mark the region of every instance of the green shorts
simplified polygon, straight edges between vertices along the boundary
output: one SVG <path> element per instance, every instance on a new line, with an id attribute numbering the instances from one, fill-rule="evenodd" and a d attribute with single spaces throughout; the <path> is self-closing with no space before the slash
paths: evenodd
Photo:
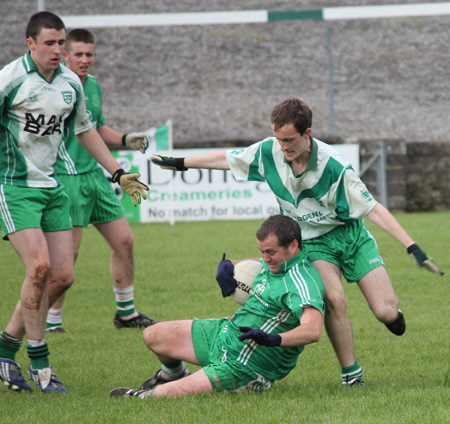
<path id="1" fill-rule="evenodd" d="M 357 282 L 369 272 L 373 269 L 385 265 L 379 253 L 375 239 L 365 226 L 362 220 L 358 220 L 338 227 L 328 233 L 314 239 L 306 240 L 302 242 L 308 254 L 308 259 L 312 262 L 319 260 L 324 260 L 333 263 L 339 267 L 348 282 Z"/>
<path id="2" fill-rule="evenodd" d="M 273 380 L 267 378 L 249 369 L 240 362 L 229 355 L 222 343 L 221 334 L 229 319 L 222 319 L 200 320 L 194 320 L 192 326 L 192 336 L 195 354 L 198 361 L 203 368 L 215 391 L 225 391 L 235 393 L 250 390 L 250 391 L 259 392 L 272 388 L 274 383 Z"/>
<path id="3" fill-rule="evenodd" d="M 86 227 L 90 224 L 100 224 L 116 220 L 124 216 L 124 211 L 121 203 L 108 180 L 105 176 L 103 170 L 99 169 L 92 172 L 75 175 L 59 175 L 58 177 L 63 184 L 70 201 L 70 214 L 73 226 L 79 226 Z"/>
<path id="4" fill-rule="evenodd" d="M 68 198 L 62 186 L 51 188 L 34 188 L 5 185 L 0 185 L 0 223 L 2 230 L 2 238 L 8 240 L 8 235 L 21 230 L 33 228 L 40 228 L 45 232 L 53 232 L 67 230 L 72 228 L 69 212 L 69 205 Z"/>

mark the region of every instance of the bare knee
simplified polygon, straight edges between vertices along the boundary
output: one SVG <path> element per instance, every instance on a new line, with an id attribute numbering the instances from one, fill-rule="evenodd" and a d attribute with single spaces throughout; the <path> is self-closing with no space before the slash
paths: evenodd
<path id="1" fill-rule="evenodd" d="M 398 297 L 394 295 L 390 297 L 387 296 L 381 299 L 376 302 L 371 302 L 369 306 L 377 320 L 383 323 L 390 323 L 394 321 L 397 317 L 398 313 L 399 302 Z"/>
<path id="2" fill-rule="evenodd" d="M 126 248 L 128 250 L 133 250 L 134 246 L 134 237 L 130 230 L 125 238 L 123 238 L 122 243 L 125 249 Z"/>
<path id="3" fill-rule="evenodd" d="M 118 255 L 124 255 L 129 256 L 133 254 L 134 246 L 134 237 L 130 230 L 124 233 L 121 237 L 117 239 L 112 243 L 110 245 L 111 249 Z"/>
<path id="4" fill-rule="evenodd" d="M 344 292 L 336 291 L 325 293 L 325 299 L 326 312 L 330 314 L 337 315 L 346 314 L 347 308 L 347 303 L 346 298 Z"/>
<path id="5" fill-rule="evenodd" d="M 393 322 L 397 317 L 398 314 L 399 300 L 395 293 L 389 277 L 384 267 L 378 267 L 371 271 L 358 282 L 358 284 L 368 303 L 370 309 L 378 320 L 385 324 Z"/>
<path id="6" fill-rule="evenodd" d="M 142 335 L 143 339 L 144 342 L 149 349 L 154 350 L 154 347 L 161 343 L 162 341 L 162 332 L 160 327 L 161 327 L 160 323 L 158 323 L 148 327 L 144 330 Z"/>
<path id="7" fill-rule="evenodd" d="M 62 295 L 70 288 L 74 281 L 74 275 L 73 270 L 67 270 L 67 271 L 60 273 L 56 275 L 51 273 L 48 280 L 48 284 L 49 304 L 51 305 Z"/>

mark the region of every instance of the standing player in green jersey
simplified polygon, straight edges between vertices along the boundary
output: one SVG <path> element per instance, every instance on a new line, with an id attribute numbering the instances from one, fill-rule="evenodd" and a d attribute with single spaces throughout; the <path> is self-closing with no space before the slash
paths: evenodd
<path id="1" fill-rule="evenodd" d="M 152 162 L 164 168 L 174 170 L 185 170 L 190 168 L 229 169 L 238 181 L 266 181 L 275 195 L 282 213 L 296 219 L 301 227 L 305 248 L 311 261 L 322 277 L 325 287 L 325 327 L 341 366 L 341 376 L 344 385 L 362 384 L 362 370 L 356 361 L 352 328 L 346 312 L 346 299 L 341 280 L 341 274 L 350 282 L 357 282 L 375 317 L 396 335 L 402 335 L 406 328 L 403 313 L 398 309 L 399 301 L 395 293 L 374 239 L 364 225 L 363 220 L 365 216 L 397 240 L 417 262 L 419 266 L 442 275 L 440 270 L 416 244 L 384 206 L 375 201 L 346 159 L 332 147 L 312 137 L 312 112 L 306 104 L 294 97 L 282 102 L 273 109 L 271 118 L 274 136 L 240 150 L 219 151 L 196 157 L 186 158 L 174 158 L 152 155 Z"/>
<path id="2" fill-rule="evenodd" d="M 110 396 L 161 397 L 177 397 L 211 391 L 241 392 L 246 390 L 259 391 L 271 389 L 275 381 L 286 377 L 297 364 L 298 357 L 305 345 L 319 341 L 321 337 L 324 288 L 320 275 L 308 260 L 302 248 L 302 238 L 301 229 L 293 219 L 282 214 L 272 216 L 262 223 L 256 234 L 258 247 L 262 254 L 263 266 L 253 283 L 249 299 L 231 318 L 162 322 L 144 330 L 143 337 L 147 347 L 155 353 L 162 363 L 162 369 L 149 379 L 143 382 L 138 390 L 120 388 L 110 391 Z M 202 366 L 200 370 L 190 375 L 183 361 Z"/>
<path id="3" fill-rule="evenodd" d="M 74 252 L 74 260 L 76 261 L 81 243 L 83 227 L 93 224 L 111 247 L 110 268 L 116 298 L 117 310 L 113 321 L 116 328 L 133 327 L 146 327 L 154 323 L 152 319 L 136 310 L 134 300 L 134 239 L 120 202 L 102 170 L 94 159 L 77 140 L 75 136 L 64 137 L 59 149 L 56 170 L 70 201 L 70 212 L 73 227 L 72 231 Z M 148 145 L 147 137 L 142 133 L 121 134 L 106 125 L 102 110 L 102 95 L 101 88 L 96 79 L 89 74 L 96 56 L 94 35 L 86 29 L 74 29 L 67 34 L 64 55 L 67 67 L 78 75 L 83 85 L 87 109 L 92 124 L 106 144 L 122 145 L 144 153 Z M 62 326 L 63 295 L 50 309 L 47 318 L 47 332 L 65 332 Z"/>
<path id="4" fill-rule="evenodd" d="M 136 180 L 139 174 L 126 174 L 109 151 L 101 138 L 92 126 L 87 113 L 82 86 L 78 77 L 60 63 L 65 40 L 65 29 L 63 21 L 51 12 L 39 12 L 30 18 L 26 31 L 26 41 L 29 51 L 22 57 L 12 62 L 0 71 L 0 203 L 0 222 L 3 238 L 8 239 L 24 264 L 25 274 L 19 301 L 7 326 L 0 334 L 0 377 L 8 388 L 19 391 L 33 391 L 32 386 L 23 378 L 20 367 L 15 358 L 26 334 L 28 341 L 27 352 L 31 362 L 27 372 L 30 378 L 43 393 L 63 393 L 68 390 L 57 378 L 48 361 L 49 350 L 45 338 L 45 326 L 48 309 L 73 282 L 73 248 L 68 199 L 55 173 L 54 166 L 63 134 L 69 135 L 74 134 L 94 158 L 99 161 L 135 202 L 139 203 L 147 187 Z"/>

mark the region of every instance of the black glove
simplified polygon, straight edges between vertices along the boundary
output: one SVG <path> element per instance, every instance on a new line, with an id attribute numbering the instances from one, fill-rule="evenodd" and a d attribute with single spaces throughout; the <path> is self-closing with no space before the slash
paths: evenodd
<path id="1" fill-rule="evenodd" d="M 234 278 L 234 267 L 230 260 L 225 259 L 226 254 L 224 252 L 223 258 L 220 262 L 217 270 L 216 279 L 219 284 L 220 288 L 221 288 L 223 297 L 230 296 L 235 290 L 237 286 L 237 282 Z"/>
<path id="2" fill-rule="evenodd" d="M 425 267 L 429 271 L 443 276 L 444 274 L 440 269 L 425 252 L 421 249 L 414 243 L 407 248 L 407 252 L 414 260 L 420 267 Z"/>
<path id="3" fill-rule="evenodd" d="M 152 155 L 151 156 L 151 160 L 153 164 L 160 166 L 162 169 L 166 169 L 174 171 L 184 171 L 188 169 L 189 168 L 186 168 L 184 164 L 184 159 L 186 158 L 177 158 L 168 156 Z"/>
<path id="4" fill-rule="evenodd" d="M 280 335 L 276 334 L 270 334 L 263 331 L 259 329 L 255 329 L 250 327 L 239 327 L 239 330 L 244 333 L 239 338 L 240 341 L 243 341 L 247 339 L 251 339 L 255 341 L 259 345 L 267 346 L 272 347 L 280 346 L 282 339 Z"/>

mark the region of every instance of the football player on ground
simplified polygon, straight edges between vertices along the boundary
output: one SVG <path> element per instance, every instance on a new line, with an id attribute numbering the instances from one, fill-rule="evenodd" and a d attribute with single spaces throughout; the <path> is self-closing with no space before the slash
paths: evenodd
<path id="1" fill-rule="evenodd" d="M 321 336 L 324 288 L 320 275 L 308 260 L 302 248 L 301 230 L 297 223 L 289 217 L 280 214 L 272 216 L 262 223 L 256 234 L 258 247 L 262 254 L 263 266 L 253 283 L 249 299 L 231 318 L 161 322 L 144 330 L 143 339 L 148 348 L 154 352 L 162 364 L 162 368 L 152 377 L 142 383 L 138 389 L 120 388 L 112 390 L 110 396 L 136 397 L 143 399 L 151 397 L 178 397 L 205 392 L 222 391 L 235 393 L 247 390 L 258 392 L 272 388 L 274 381 L 286 377 L 296 365 L 299 356 L 305 345 L 319 341 Z M 190 375 L 184 361 L 203 367 Z"/>
<path id="2" fill-rule="evenodd" d="M 266 181 L 275 195 L 282 213 L 296 219 L 302 229 L 305 248 L 311 261 L 322 277 L 325 287 L 325 327 L 340 364 L 343 385 L 363 384 L 362 369 L 356 361 L 352 328 L 347 315 L 347 303 L 341 280 L 341 274 L 350 282 L 357 282 L 371 309 L 377 319 L 386 325 L 391 332 L 399 336 L 405 332 L 406 327 L 403 314 L 399 309 L 399 302 L 378 251 L 376 242 L 363 223 L 365 216 L 398 241 L 420 266 L 432 272 L 442 275 L 441 271 L 417 245 L 386 208 L 375 200 L 344 157 L 330 146 L 312 137 L 312 113 L 308 106 L 299 99 L 289 98 L 276 106 L 271 113 L 273 136 L 243 149 L 217 151 L 196 157 L 178 158 L 152 156 L 152 162 L 166 169 L 181 171 L 194 168 L 230 170 L 237 181 Z"/>

